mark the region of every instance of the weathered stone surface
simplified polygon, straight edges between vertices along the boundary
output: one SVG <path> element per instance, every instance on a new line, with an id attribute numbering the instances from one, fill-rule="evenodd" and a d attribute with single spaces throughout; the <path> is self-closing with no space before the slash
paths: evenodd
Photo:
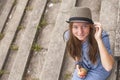
<path id="1" fill-rule="evenodd" d="M 115 46 L 115 51 L 113 52 L 115 52 L 114 56 L 116 57 L 120 57 L 120 0 L 119 1 L 119 5 L 118 18 L 116 30 L 115 34 L 116 34 L 115 41 L 115 45 L 114 48 Z"/>
<path id="2" fill-rule="evenodd" d="M 23 76 L 26 66 L 27 62 L 29 59 L 31 49 L 33 41 L 34 41 L 34 38 L 37 31 L 37 27 L 35 27 L 39 25 L 39 22 L 42 17 L 42 15 L 44 11 L 47 1 L 48 0 L 35 0 L 32 4 L 34 5 L 32 6 L 33 8 L 31 15 L 29 16 L 29 20 L 26 24 L 26 27 L 25 32 L 24 32 L 22 37 L 21 40 L 18 52 L 17 51 L 17 55 L 14 63 L 11 70 L 10 74 L 8 78 L 8 80 L 22 80 Z M 38 8 L 39 7 L 41 8 Z"/>
<path id="3" fill-rule="evenodd" d="M 16 6 L 16 9 L 13 14 L 13 16 L 9 22 L 7 26 L 9 28 L 5 31 L 7 32 L 4 37 L 1 41 L 0 44 L 0 70 L 1 70 L 4 64 L 6 57 L 8 54 L 7 55 L 10 46 L 12 42 L 16 31 L 21 19 L 25 8 L 27 4 L 28 0 L 22 0 L 21 2 L 20 0 Z"/>
<path id="4" fill-rule="evenodd" d="M 5 5 L 3 6 L 0 16 L 0 32 L 2 31 L 2 27 L 3 28 L 8 16 L 13 5 L 15 1 L 16 0 L 7 0 Z"/>
<path id="5" fill-rule="evenodd" d="M 100 17 L 100 21 L 102 24 L 104 29 L 108 31 L 111 30 L 109 31 L 114 30 L 115 30 L 117 25 L 118 11 L 119 0 L 102 0 L 101 5 Z"/>
<path id="6" fill-rule="evenodd" d="M 69 16 L 69 11 L 74 5 L 75 7 L 75 4 L 76 0 L 68 0 L 70 1 L 66 0 L 63 0 L 61 4 L 61 8 L 56 21 L 55 27 L 53 31 L 53 32 L 49 46 L 48 53 L 46 55 L 46 59 L 44 64 L 43 69 L 40 76 L 40 80 L 59 80 L 59 77 L 63 61 L 65 48 L 65 44 L 63 40 L 63 33 L 66 29 L 68 25 L 67 26 L 66 20 L 69 18 L 70 14 Z"/>
<path id="7" fill-rule="evenodd" d="M 116 53 L 115 51 L 114 53 L 115 45 L 114 47 L 115 43 L 115 39 L 116 41 L 115 36 L 115 31 L 117 26 L 119 14 L 118 16 L 118 8 L 120 7 L 118 7 L 120 4 L 119 5 L 119 0 L 109 0 L 111 1 L 107 0 L 102 0 L 101 5 L 100 20 L 101 24 L 102 22 L 103 29 L 104 29 L 108 32 L 110 40 L 111 48 L 113 51 L 114 56 Z M 115 73 L 117 64 L 117 60 L 115 63 L 116 63 L 113 70 L 111 76 L 107 79 L 110 80 L 115 80 L 116 78 L 116 74 Z"/>

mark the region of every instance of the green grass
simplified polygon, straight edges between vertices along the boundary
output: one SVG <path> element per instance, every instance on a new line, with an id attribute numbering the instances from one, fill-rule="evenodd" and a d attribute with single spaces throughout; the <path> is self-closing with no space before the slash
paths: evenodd
<path id="1" fill-rule="evenodd" d="M 44 18 L 43 17 L 39 25 L 40 26 L 42 27 L 47 25 L 48 24 L 46 19 Z"/>
<path id="2" fill-rule="evenodd" d="M 0 33 L 0 40 L 2 40 L 4 36 L 4 34 L 2 33 Z"/>
<path id="3" fill-rule="evenodd" d="M 21 26 L 18 26 L 17 30 L 19 31 L 25 29 L 25 26 L 19 25 Z"/>
<path id="4" fill-rule="evenodd" d="M 14 0 L 13 5 L 15 6 L 17 4 L 17 0 Z"/>
<path id="5" fill-rule="evenodd" d="M 42 18 L 38 26 L 35 27 L 38 29 L 40 29 L 45 26 L 48 25 L 47 20 L 44 18 Z"/>
<path id="6" fill-rule="evenodd" d="M 51 0 L 53 4 L 54 3 L 58 3 L 63 1 L 61 0 Z"/>
<path id="7" fill-rule="evenodd" d="M 35 29 L 39 29 L 43 28 L 39 25 L 35 27 L 37 28 Z"/>
<path id="8" fill-rule="evenodd" d="M 32 45 L 32 50 L 38 52 L 41 50 L 42 50 L 42 48 L 39 44 L 35 43 Z"/>
<path id="9" fill-rule="evenodd" d="M 70 76 L 71 78 L 71 73 L 66 73 L 64 76 L 64 80 L 69 80 Z"/>
<path id="10" fill-rule="evenodd" d="M 11 51 L 12 50 L 13 50 L 17 51 L 19 47 L 17 45 L 13 44 L 10 46 Z"/>
<path id="11" fill-rule="evenodd" d="M 32 78 L 32 80 L 39 80 L 39 78 Z"/>
<path id="12" fill-rule="evenodd" d="M 25 9 L 28 11 L 32 11 L 33 9 L 33 7 L 29 6 L 28 5 Z"/>
<path id="13" fill-rule="evenodd" d="M 0 75 L 4 74 L 8 74 L 11 73 L 4 70 L 0 70 Z"/>

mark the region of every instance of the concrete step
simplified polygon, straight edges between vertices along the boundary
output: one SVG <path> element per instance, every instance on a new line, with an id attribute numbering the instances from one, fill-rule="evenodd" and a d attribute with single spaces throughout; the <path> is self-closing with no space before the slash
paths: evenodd
<path id="1" fill-rule="evenodd" d="M 7 27 L 6 33 L 3 39 L 1 40 L 0 45 L 0 70 L 3 68 L 5 60 L 6 60 L 8 54 L 9 48 L 13 40 L 15 34 L 18 26 L 21 20 L 22 16 L 24 12 L 24 10 L 27 4 L 28 0 L 21 0 L 23 1 L 19 0 L 17 6 L 16 4 L 16 8 L 11 19 L 9 21 L 7 26 L 4 27 Z"/>
<path id="2" fill-rule="evenodd" d="M 63 61 L 65 50 L 65 44 L 63 38 L 63 34 L 64 32 L 68 27 L 67 28 L 68 24 L 67 25 L 66 21 L 69 17 L 70 16 L 69 13 L 70 9 L 74 6 L 75 6 L 76 0 L 62 0 L 60 11 L 57 17 L 56 23 L 55 24 L 55 28 L 54 28 L 52 36 L 50 42 L 48 50 L 48 52 L 45 57 L 46 57 L 45 62 L 43 66 L 43 69 L 40 76 L 40 80 L 59 80 L 61 69 Z"/>
<path id="3" fill-rule="evenodd" d="M 116 76 L 116 79 L 117 80 L 119 80 L 120 79 L 120 72 L 119 69 L 120 71 L 120 66 L 119 68 L 120 64 L 120 0 L 119 0 L 118 5 L 119 3 L 118 10 L 117 23 L 116 29 L 115 32 L 116 36 L 115 37 L 115 41 L 114 50 L 114 54 L 116 61 L 116 68 L 114 70 L 116 71 L 112 72 L 114 73 L 112 74 Z M 117 76 L 114 74 L 116 73 L 114 72 L 119 72 L 119 74 L 118 76 L 117 74 Z M 117 71 L 117 70 L 118 70 L 118 71 Z M 119 78 L 119 79 L 118 79 L 118 78 Z"/>
<path id="4" fill-rule="evenodd" d="M 109 0 L 111 1 L 107 0 L 102 0 L 101 6 L 100 17 L 100 21 L 103 25 L 103 28 L 108 31 L 115 30 L 116 29 L 117 21 L 118 13 L 118 9 L 119 3 L 118 5 L 119 1 L 120 0 Z"/>
<path id="5" fill-rule="evenodd" d="M 120 57 L 120 0 L 119 1 L 119 5 L 118 9 L 119 7 L 118 11 L 118 15 L 117 19 L 118 17 L 117 22 L 116 26 L 117 24 L 116 29 L 115 35 L 116 33 L 115 42 L 115 47 L 114 56 L 116 57 Z"/>
<path id="6" fill-rule="evenodd" d="M 103 30 L 104 28 L 108 33 L 110 36 L 109 35 L 110 39 L 111 47 L 114 52 L 114 48 L 115 34 L 115 30 L 117 25 L 118 13 L 118 7 L 119 3 L 118 5 L 119 1 L 120 0 L 110 0 L 112 1 L 106 0 L 102 0 L 101 10 L 100 15 L 100 22 L 101 22 L 103 26 Z"/>
<path id="7" fill-rule="evenodd" d="M 117 24 L 118 14 L 118 10 L 119 6 L 118 8 L 119 4 L 119 0 L 109 0 L 111 1 L 107 0 L 102 0 L 101 6 L 100 17 L 100 21 L 103 27 L 103 29 L 105 29 L 108 33 L 110 36 L 109 37 L 110 39 L 111 49 L 114 51 L 115 47 L 114 48 L 115 40 L 115 32 Z M 114 69 L 111 75 L 108 79 L 109 80 L 115 80 L 116 77 L 115 70 L 117 63 L 116 61 L 116 66 L 115 64 Z M 115 53 L 115 52 L 112 53 L 116 54 Z"/>
<path id="8" fill-rule="evenodd" d="M 21 36 L 21 40 L 19 48 L 14 62 L 8 78 L 8 80 L 22 80 L 25 72 L 28 60 L 29 60 L 31 48 L 34 40 L 35 36 L 36 33 L 38 28 L 36 27 L 39 26 L 39 23 L 41 19 L 45 8 L 47 3 L 47 0 L 36 0 L 32 2 L 32 8 L 31 15 L 29 15 L 29 19 L 28 20 L 30 21 L 26 22 L 26 26 L 25 24 L 26 27 L 22 37 Z"/>
<path id="9" fill-rule="evenodd" d="M 16 0 L 7 0 L 5 4 L 2 9 L 0 16 L 0 34 L 5 24 L 10 12 L 11 12 L 12 7 L 13 7 Z"/>

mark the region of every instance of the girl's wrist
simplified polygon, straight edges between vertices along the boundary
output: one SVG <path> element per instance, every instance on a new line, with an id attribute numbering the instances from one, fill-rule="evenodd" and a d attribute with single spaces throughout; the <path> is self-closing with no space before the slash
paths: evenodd
<path id="1" fill-rule="evenodd" d="M 95 40 L 98 42 L 101 42 L 102 40 L 103 39 L 99 38 Z"/>
<path id="2" fill-rule="evenodd" d="M 79 70 L 80 69 L 80 65 L 76 65 L 76 69 Z"/>
<path id="3" fill-rule="evenodd" d="M 79 65 L 79 62 L 77 61 L 76 60 L 75 65 Z"/>

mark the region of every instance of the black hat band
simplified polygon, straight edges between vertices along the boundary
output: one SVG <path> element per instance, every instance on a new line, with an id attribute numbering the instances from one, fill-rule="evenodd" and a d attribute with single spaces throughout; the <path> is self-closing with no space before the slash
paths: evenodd
<path id="1" fill-rule="evenodd" d="M 94 23 L 91 19 L 83 17 L 72 17 L 68 20 L 70 21 L 66 21 L 69 23 L 73 21 L 77 21 L 75 20 L 80 21 L 84 21 L 94 24 Z"/>

